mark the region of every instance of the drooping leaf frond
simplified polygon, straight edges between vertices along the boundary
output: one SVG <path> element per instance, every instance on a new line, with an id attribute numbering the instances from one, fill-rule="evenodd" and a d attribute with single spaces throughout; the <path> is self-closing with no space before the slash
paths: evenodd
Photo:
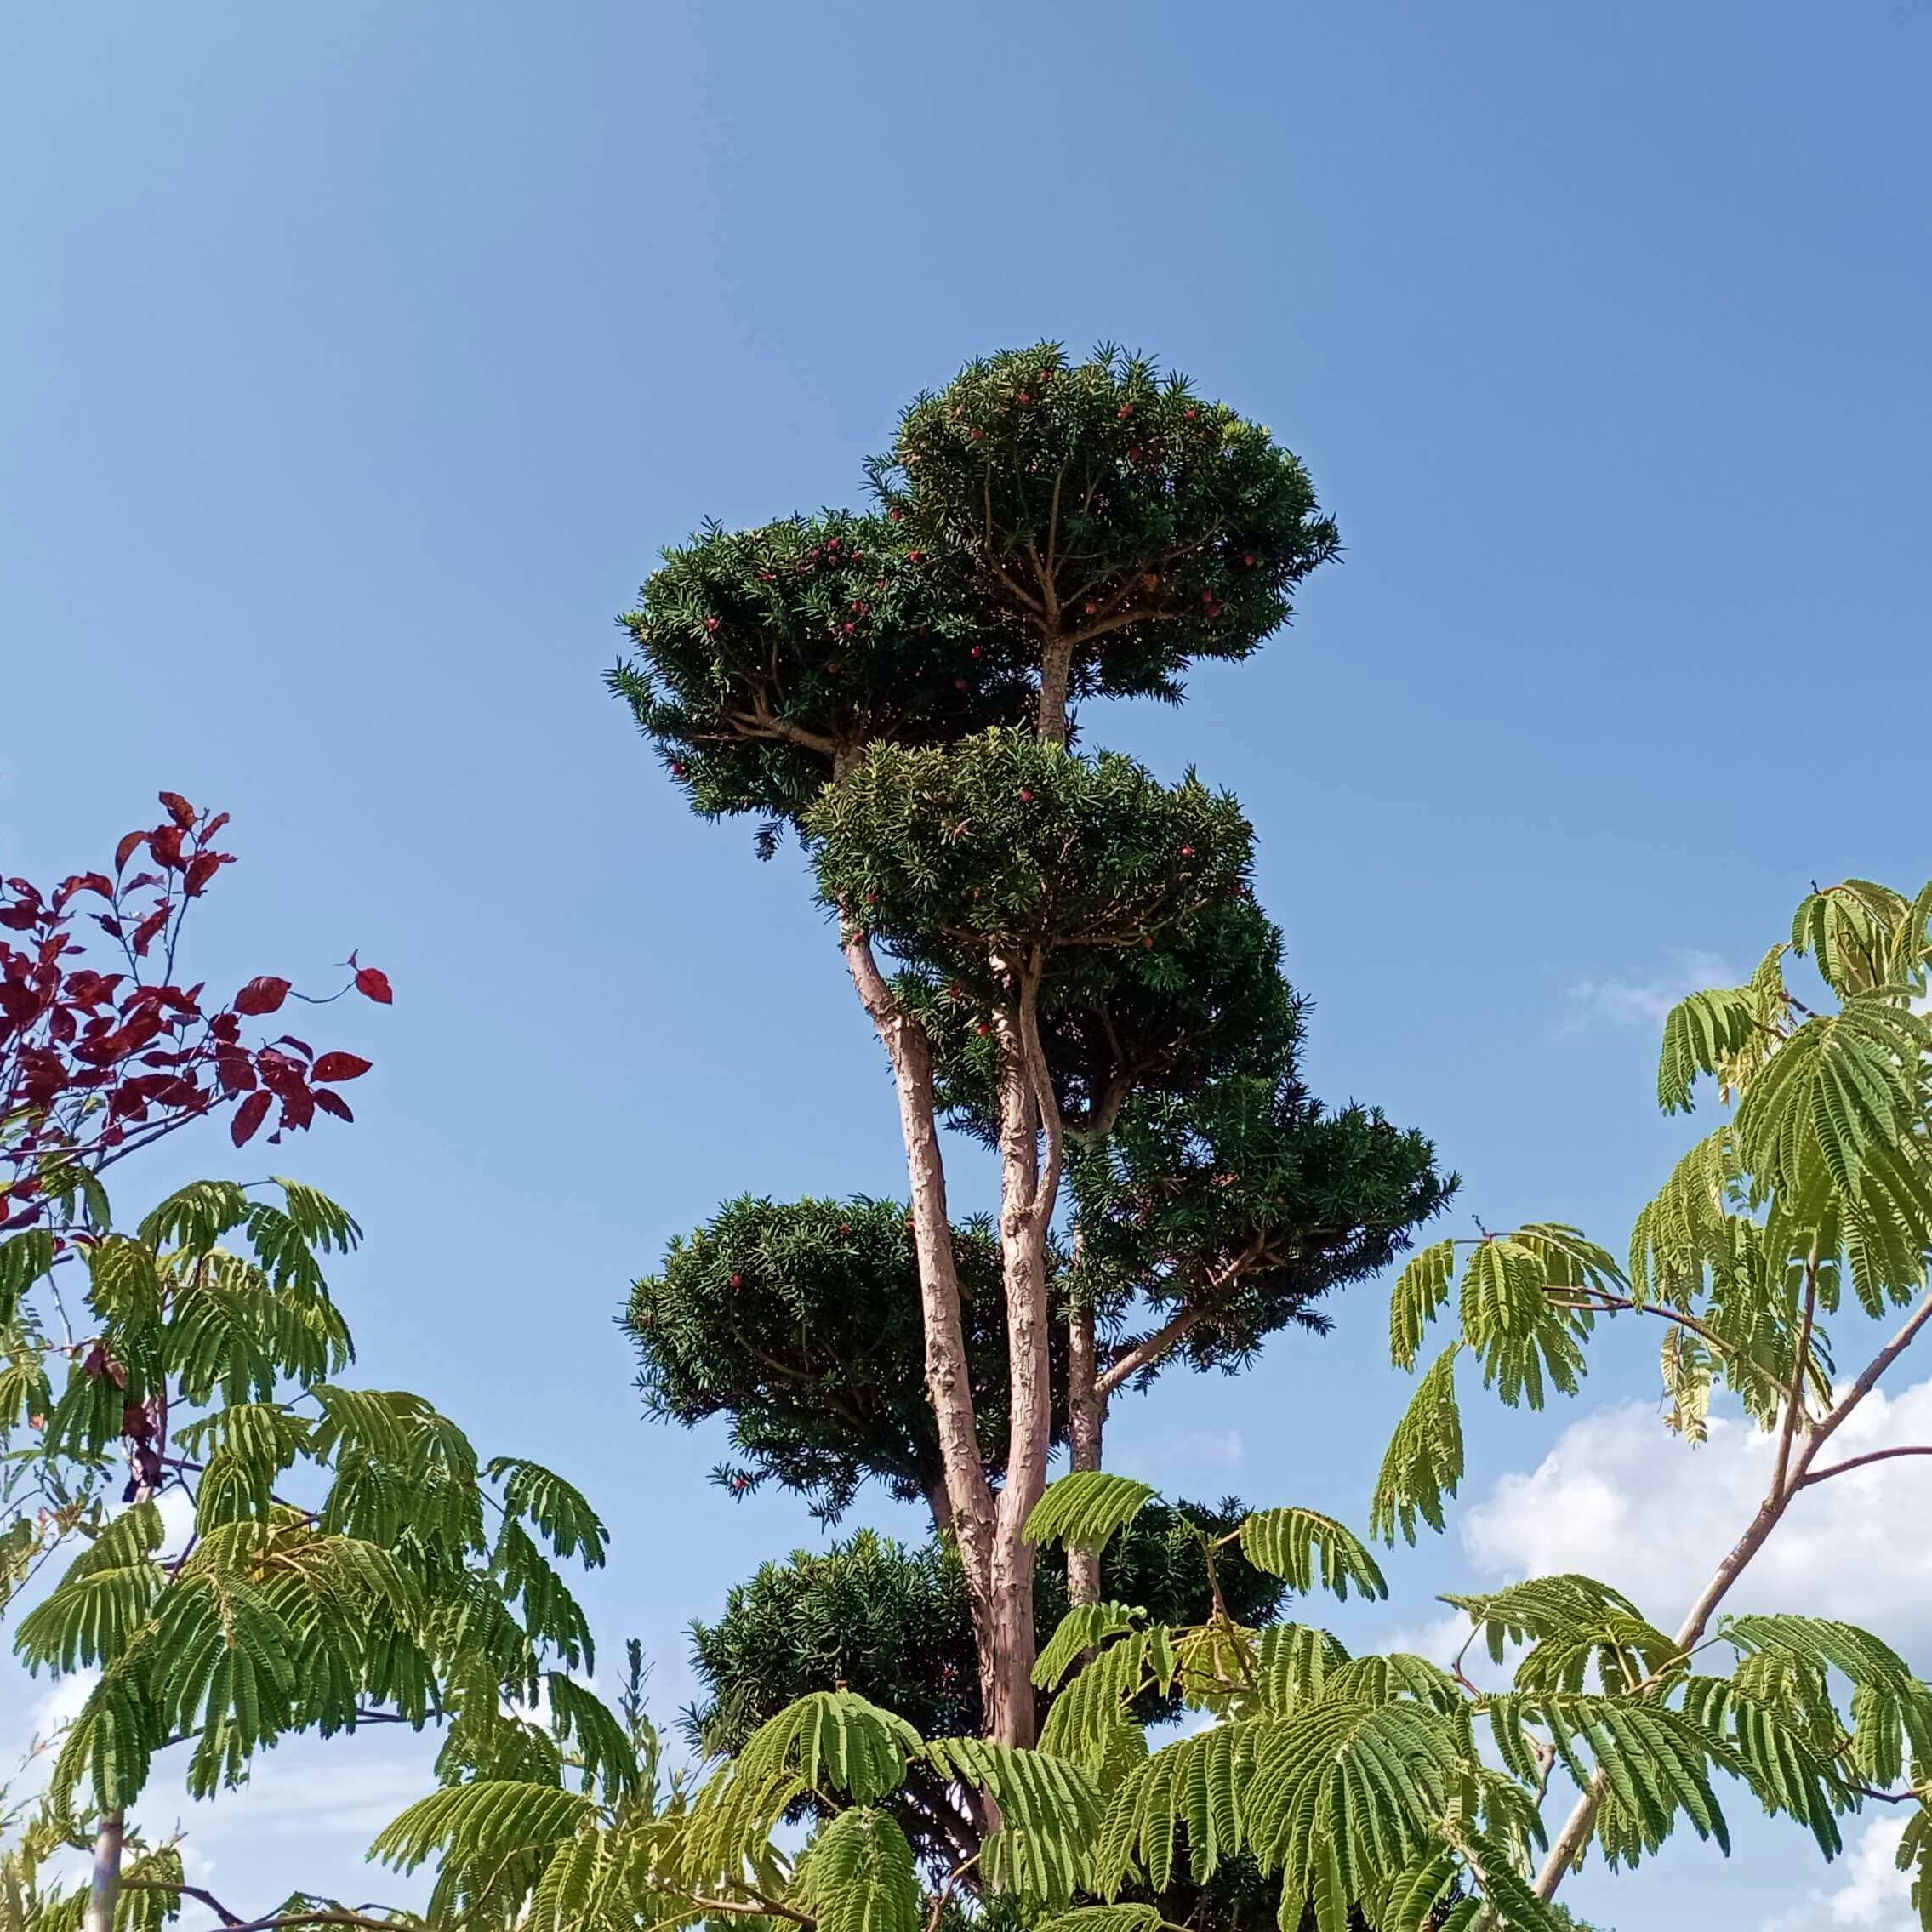
<path id="1" fill-rule="evenodd" d="M 1746 1048 L 1758 1023 L 1758 1003 L 1750 987 L 1699 989 L 1679 1000 L 1666 1016 L 1657 1080 L 1658 1103 L 1666 1114 L 1692 1110 L 1692 1091 L 1700 1075 L 1717 1075 Z"/>
<path id="2" fill-rule="evenodd" d="M 1240 1533 L 1242 1549 L 1252 1563 L 1284 1579 L 1296 1591 L 1305 1594 L 1319 1587 L 1346 1600 L 1351 1587 L 1364 1598 L 1385 1598 L 1388 1593 L 1385 1578 L 1367 1548 L 1343 1525 L 1315 1512 L 1299 1508 L 1277 1508 L 1250 1513 L 1242 1522 Z"/>
<path id="3" fill-rule="evenodd" d="M 1396 1283 L 1391 1302 L 1391 1356 L 1398 1367 L 1412 1368 L 1424 1334 L 1446 1300 L 1455 1270 L 1456 1242 L 1447 1239 L 1418 1252 L 1404 1268 Z"/>
<path id="4" fill-rule="evenodd" d="M 911 1848 L 898 1822 L 886 1812 L 863 1803 L 837 1815 L 814 1838 L 801 1866 L 797 1882 L 800 1898 L 823 1932 L 918 1932 L 920 1921 L 920 1896 Z"/>
<path id="5" fill-rule="evenodd" d="M 859 1804 L 869 1804 L 897 1789 L 904 1778 L 907 1758 L 921 1747 L 917 1731 L 903 1719 L 848 1690 L 812 1693 L 792 1704 L 761 1726 L 739 1755 L 733 1768 L 740 1777 L 754 1781 L 795 1779 L 807 1789 L 827 1786 L 843 1792 Z"/>
<path id="6" fill-rule="evenodd" d="M 1023 1531 L 1029 1541 L 1040 1544 L 1059 1540 L 1072 1548 L 1096 1550 L 1103 1547 L 1111 1536 L 1135 1517 L 1156 1493 L 1151 1485 L 1126 1477 L 1102 1472 L 1074 1472 L 1051 1484 L 1029 1514 Z"/>
<path id="7" fill-rule="evenodd" d="M 1037 1656 L 1032 1677 L 1036 1686 L 1052 1690 L 1086 1654 L 1110 1638 L 1137 1629 L 1141 1620 L 1126 1606 L 1109 1602 L 1074 1605 L 1069 1610 Z"/>
<path id="8" fill-rule="evenodd" d="M 1096 1780 L 1074 1762 L 1046 1752 L 1018 1750 L 977 1737 L 933 1741 L 925 1747 L 925 1756 L 947 1781 L 983 1790 L 998 1803 L 1001 1829 L 987 1842 L 985 1857 L 998 1886 L 1038 1901 L 1064 1903 L 1086 1878 L 1089 1848 L 1100 1825 L 1102 1798 Z"/>
<path id="9" fill-rule="evenodd" d="M 1398 1531 L 1412 1547 L 1418 1518 L 1439 1533 L 1444 1528 L 1443 1500 L 1456 1495 L 1464 1471 L 1464 1446 L 1454 1382 L 1455 1362 L 1463 1343 L 1452 1341 L 1423 1376 L 1386 1451 L 1371 1505 L 1371 1533 L 1393 1546 Z"/>

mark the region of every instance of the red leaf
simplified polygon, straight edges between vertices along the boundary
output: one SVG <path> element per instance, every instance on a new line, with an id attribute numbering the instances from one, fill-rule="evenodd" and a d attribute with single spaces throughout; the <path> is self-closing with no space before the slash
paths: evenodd
<path id="1" fill-rule="evenodd" d="M 197 814 L 194 808 L 179 794 L 164 790 L 158 794 L 159 801 L 169 813 L 175 824 L 184 831 L 191 829 Z"/>
<path id="2" fill-rule="evenodd" d="M 213 817 L 202 829 L 202 837 L 204 843 L 211 839 L 230 821 L 231 814 L 222 811 Z"/>
<path id="3" fill-rule="evenodd" d="M 304 1058 L 311 1059 L 314 1057 L 313 1049 L 308 1043 L 294 1036 L 283 1035 L 275 1044 L 281 1046 L 287 1046 L 298 1050 Z"/>
<path id="4" fill-rule="evenodd" d="M 331 1051 L 322 1056 L 315 1063 L 311 1072 L 311 1078 L 316 1081 L 340 1082 L 358 1078 L 370 1069 L 371 1063 L 356 1055 L 341 1051 Z"/>
<path id="5" fill-rule="evenodd" d="M 267 1091 L 258 1090 L 249 1095 L 237 1109 L 231 1122 L 231 1132 L 233 1143 L 238 1148 L 245 1144 L 259 1129 L 271 1105 L 271 1097 Z"/>
<path id="6" fill-rule="evenodd" d="M 156 861 L 168 869 L 177 869 L 182 865 L 181 851 L 183 834 L 180 827 L 172 825 L 158 828 L 150 835 L 150 848 Z"/>
<path id="7" fill-rule="evenodd" d="M 132 946 L 137 956 L 145 956 L 153 941 L 168 922 L 169 906 L 164 902 L 140 922 L 133 937 Z"/>
<path id="8" fill-rule="evenodd" d="M 247 1091 L 255 1089 L 256 1080 L 252 1057 L 239 1046 L 223 1045 L 217 1046 L 215 1056 L 217 1076 L 229 1092 Z"/>
<path id="9" fill-rule="evenodd" d="M 224 854 L 203 852 L 190 862 L 185 874 L 185 892 L 189 897 L 199 896 L 224 862 Z"/>
<path id="10" fill-rule="evenodd" d="M 372 967 L 361 967 L 356 972 L 355 984 L 358 991 L 376 1003 L 390 1004 L 394 999 L 390 980 L 382 970 Z"/>
<path id="11" fill-rule="evenodd" d="M 137 829 L 124 835 L 117 844 L 115 861 L 117 871 L 123 869 L 131 856 L 147 839 L 149 834 Z"/>
<path id="12" fill-rule="evenodd" d="M 333 1091 L 323 1089 L 316 1091 L 313 1097 L 316 1107 L 322 1111 L 348 1122 L 353 1122 L 354 1115 L 348 1104 Z"/>
<path id="13" fill-rule="evenodd" d="M 111 901 L 114 896 L 113 884 L 105 875 L 95 872 L 74 876 L 64 881 L 57 898 L 57 903 L 64 904 L 68 898 L 83 891 L 92 891 Z"/>
<path id="14" fill-rule="evenodd" d="M 246 1015 L 257 1016 L 273 1012 L 283 1004 L 292 983 L 275 976 L 258 976 L 247 983 L 237 994 L 234 1003 L 237 1012 Z"/>

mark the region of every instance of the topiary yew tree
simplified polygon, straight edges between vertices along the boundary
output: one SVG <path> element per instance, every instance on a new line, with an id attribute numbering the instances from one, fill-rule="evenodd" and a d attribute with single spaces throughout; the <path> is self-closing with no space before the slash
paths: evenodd
<path id="1" fill-rule="evenodd" d="M 795 520 L 738 534 L 711 527 L 667 557 L 627 623 L 637 650 L 610 678 L 701 815 L 758 815 L 765 851 L 788 824 L 805 840 L 854 986 L 892 1063 L 906 1151 L 924 1395 L 941 1482 L 926 1483 L 903 1382 L 875 1384 L 844 1440 L 777 1441 L 766 1425 L 827 1380 L 838 1327 L 903 1336 L 910 1285 L 875 1263 L 844 1271 L 858 1310 L 765 1332 L 692 1306 L 718 1285 L 677 1257 L 632 1310 L 652 1398 L 677 1413 L 728 1407 L 755 1467 L 838 1502 L 868 1475 L 926 1491 L 957 1545 L 971 1608 L 987 1734 L 1008 1745 L 1033 1738 L 1034 1551 L 1021 1533 L 1063 1428 L 1079 1470 L 1098 1468 L 1108 1398 L 1174 1359 L 1234 1367 L 1329 1290 L 1381 1267 L 1448 1195 L 1427 1142 L 1365 1109 L 1326 1114 L 1296 1077 L 1301 1009 L 1281 973 L 1279 935 L 1251 903 L 1251 831 L 1234 802 L 1191 776 L 1169 787 L 1126 758 L 1074 750 L 1074 705 L 1090 696 L 1178 698 L 1194 660 L 1244 658 L 1289 618 L 1294 588 L 1337 546 L 1302 465 L 1262 427 L 1110 349 L 1077 366 L 1048 344 L 979 362 L 905 411 L 892 451 L 869 465 L 875 510 Z M 987 1256 L 950 1221 L 942 1122 L 972 1128 L 1000 1158 L 997 1310 L 970 1278 Z M 895 1364 L 886 1348 L 839 1366 L 842 1394 Z M 1097 1595 L 1097 1559 L 1080 1550 L 1069 1564 L 1076 1600 Z M 1056 1265 L 1056 1214 L 1072 1198 L 1067 1266 Z"/>

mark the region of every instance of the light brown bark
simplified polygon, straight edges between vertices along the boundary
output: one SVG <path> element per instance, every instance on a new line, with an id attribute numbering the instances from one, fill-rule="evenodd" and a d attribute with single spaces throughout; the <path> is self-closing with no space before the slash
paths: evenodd
<path id="1" fill-rule="evenodd" d="M 1075 1298 L 1069 1314 L 1069 1413 L 1071 1471 L 1097 1472 L 1102 1468 L 1105 1402 L 1098 1389 L 1095 1315 L 1091 1301 L 1080 1296 L 1076 1267 Z M 1102 1600 L 1101 1553 L 1097 1550 L 1069 1549 L 1067 1560 L 1069 1599 L 1074 1604 L 1093 1604 Z"/>
<path id="2" fill-rule="evenodd" d="M 903 1009 L 879 969 L 866 933 L 849 927 L 841 938 L 846 960 L 858 993 L 876 1028 L 893 1071 L 908 1164 L 912 1225 L 921 1299 L 926 1384 L 938 1434 L 950 1519 L 974 1604 L 976 1625 L 989 1611 L 994 1502 L 980 1456 L 937 1118 L 931 1044 L 920 1023 Z"/>
<path id="3" fill-rule="evenodd" d="M 95 1836 L 88 1897 L 83 1923 L 84 1932 L 111 1932 L 122 1886 L 122 1865 L 125 1831 L 125 1813 L 117 1809 L 103 1815 Z"/>
<path id="4" fill-rule="evenodd" d="M 1006 1477 L 998 1501 L 992 1553 L 987 1731 L 995 1741 L 1024 1748 L 1034 1741 L 1033 1581 L 1037 1551 L 1023 1534 L 1026 1519 L 1044 1491 L 1051 1435 L 1051 1336 L 1044 1262 L 1058 1177 L 1057 1122 L 1042 1110 L 1053 1108 L 1034 1029 L 1039 963 L 994 962 L 1006 968 L 1015 1006 L 997 1022 L 1000 1044 L 1001 1249 L 1009 1358 L 1010 1404 Z M 1043 1128 L 1050 1143 L 1044 1171 L 1040 1154 Z"/>

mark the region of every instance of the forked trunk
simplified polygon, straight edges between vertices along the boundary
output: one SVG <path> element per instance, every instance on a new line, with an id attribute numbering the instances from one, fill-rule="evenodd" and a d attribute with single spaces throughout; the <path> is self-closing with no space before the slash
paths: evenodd
<path id="1" fill-rule="evenodd" d="M 921 1297 L 927 1393 L 933 1407 L 944 1473 L 944 1511 L 934 1503 L 935 1519 L 955 1535 L 967 1584 L 984 1684 L 990 1664 L 995 1504 L 979 1450 L 955 1258 L 952 1245 L 943 1156 L 938 1133 L 932 1048 L 921 1025 L 902 1008 L 878 968 L 867 935 L 853 928 L 844 934 L 844 952 L 856 989 L 875 1023 L 893 1070 L 908 1162 L 913 1235 Z"/>

